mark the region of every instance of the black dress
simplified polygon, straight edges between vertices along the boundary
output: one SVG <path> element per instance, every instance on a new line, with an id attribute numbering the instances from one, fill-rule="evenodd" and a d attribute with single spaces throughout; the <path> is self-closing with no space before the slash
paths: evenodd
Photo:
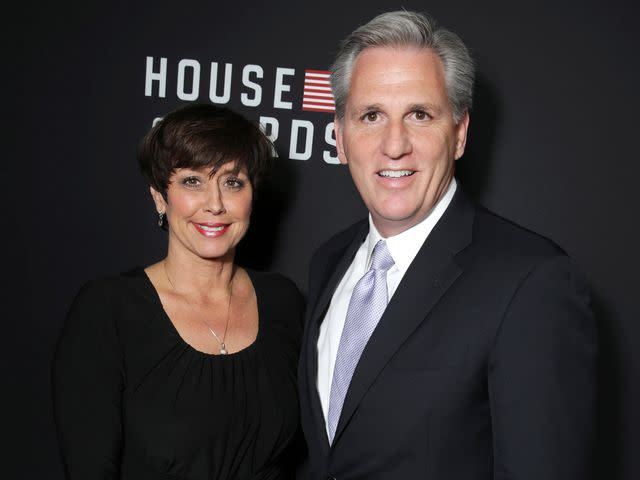
<path id="1" fill-rule="evenodd" d="M 74 480 L 113 479 L 139 480 L 164 479 L 214 480 L 218 479 L 265 480 L 290 478 L 290 467 L 294 461 L 299 418 L 296 386 L 296 372 L 303 311 L 303 300 L 294 283 L 279 275 L 248 271 L 257 296 L 259 323 L 257 339 L 244 350 L 224 356 L 206 354 L 196 350 L 183 340 L 166 314 L 155 289 L 142 268 L 117 277 L 91 282 L 80 291 L 70 311 L 57 350 L 53 368 L 54 410 L 67 477 Z"/>

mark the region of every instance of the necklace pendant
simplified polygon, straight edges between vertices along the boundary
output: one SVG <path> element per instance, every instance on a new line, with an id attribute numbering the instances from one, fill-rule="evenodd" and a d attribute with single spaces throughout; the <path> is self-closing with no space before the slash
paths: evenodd
<path id="1" fill-rule="evenodd" d="M 218 352 L 222 355 L 227 355 L 228 353 L 228 352 L 224 343 L 223 342 L 220 346 L 220 352 Z"/>

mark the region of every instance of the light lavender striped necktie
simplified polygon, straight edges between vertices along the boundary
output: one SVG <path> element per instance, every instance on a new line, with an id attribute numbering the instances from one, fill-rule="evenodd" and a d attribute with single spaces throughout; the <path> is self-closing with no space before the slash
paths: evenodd
<path id="1" fill-rule="evenodd" d="M 331 387 L 328 416 L 329 440 L 332 444 L 347 391 L 357 364 L 364 349 L 369 339 L 381 317 L 388 303 L 388 295 L 386 279 L 387 270 L 394 265 L 394 261 L 389 252 L 384 240 L 379 240 L 375 246 L 372 256 L 371 267 L 357 283 L 352 293 L 338 349 Z"/>

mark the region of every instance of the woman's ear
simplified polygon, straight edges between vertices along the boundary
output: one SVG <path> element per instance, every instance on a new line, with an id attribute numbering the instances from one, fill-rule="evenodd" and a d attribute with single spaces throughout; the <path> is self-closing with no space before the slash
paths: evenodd
<path id="1" fill-rule="evenodd" d="M 160 193 L 152 187 L 148 187 L 150 188 L 150 192 L 156 207 L 156 211 L 159 213 L 165 213 L 166 211 L 167 204 L 162 194 Z"/>

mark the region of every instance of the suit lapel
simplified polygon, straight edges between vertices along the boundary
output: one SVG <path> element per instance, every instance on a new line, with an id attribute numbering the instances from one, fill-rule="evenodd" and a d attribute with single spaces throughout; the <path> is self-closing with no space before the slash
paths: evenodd
<path id="1" fill-rule="evenodd" d="M 337 246 L 332 252 L 328 252 L 326 266 L 324 270 L 316 300 L 314 305 L 314 298 L 310 298 L 311 302 L 308 307 L 310 313 L 307 318 L 304 348 L 302 353 L 303 367 L 304 371 L 302 377 L 301 385 L 308 396 L 310 409 L 313 425 L 311 426 L 316 432 L 315 438 L 320 439 L 320 447 L 328 452 L 329 444 L 325 426 L 325 422 L 316 385 L 317 373 L 317 346 L 320 324 L 326 312 L 334 292 L 352 261 L 358 249 L 364 240 L 368 232 L 368 220 L 355 225 L 355 235 L 351 235 L 348 243 Z"/>
<path id="2" fill-rule="evenodd" d="M 368 230 L 368 222 L 360 222 L 358 226 L 356 234 L 345 248 L 336 252 L 337 261 L 335 263 L 328 261 L 327 270 L 331 272 L 328 279 L 321 288 L 317 301 L 314 306 L 309 320 L 319 324 L 328 307 L 334 292 L 351 263 L 358 249 L 366 237 Z"/>
<path id="3" fill-rule="evenodd" d="M 404 342 L 425 320 L 430 311 L 462 272 L 462 268 L 455 262 L 454 255 L 470 244 L 475 209 L 459 188 L 451 204 L 423 245 L 408 269 L 365 348 L 354 373 L 343 407 L 333 444 L 337 443 L 342 433 L 366 392 L 391 358 Z"/>

